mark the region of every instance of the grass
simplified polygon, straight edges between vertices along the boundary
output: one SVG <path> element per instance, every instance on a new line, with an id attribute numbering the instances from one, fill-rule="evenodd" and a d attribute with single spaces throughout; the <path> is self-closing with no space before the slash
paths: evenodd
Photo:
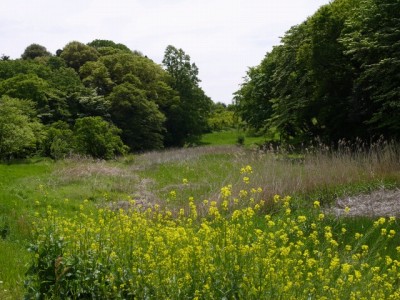
<path id="1" fill-rule="evenodd" d="M 338 196 L 346 196 L 374 190 L 383 187 L 394 188 L 400 186 L 400 165 L 397 146 L 392 144 L 384 144 L 369 150 L 349 151 L 346 147 L 335 152 L 324 150 L 305 152 L 296 159 L 289 159 L 287 155 L 271 152 L 264 153 L 250 148 L 225 145 L 151 152 L 139 155 L 133 155 L 120 160 L 107 162 L 81 158 L 76 158 L 56 162 L 40 159 L 8 165 L 0 165 L 0 230 L 7 228 L 7 233 L 0 241 L 0 265 L 5 267 L 0 270 L 0 299 L 21 299 L 23 292 L 22 283 L 31 259 L 30 255 L 26 250 L 29 243 L 33 242 L 32 235 L 33 223 L 37 218 L 34 213 L 46 214 L 49 206 L 58 211 L 62 217 L 71 218 L 79 214 L 83 198 L 88 200 L 85 206 L 91 209 L 113 205 L 125 207 L 131 197 L 150 208 L 156 203 L 165 207 L 177 216 L 182 206 L 187 212 L 190 208 L 189 197 L 193 196 L 193 203 L 197 206 L 199 215 L 206 215 L 209 211 L 203 204 L 203 199 L 214 200 L 220 207 L 224 200 L 221 194 L 221 187 L 232 184 L 232 194 L 238 194 L 249 187 L 243 180 L 243 176 L 238 170 L 247 165 L 252 165 L 251 184 L 264 190 L 257 197 L 270 203 L 275 194 L 292 195 L 291 207 L 299 213 L 308 214 L 313 202 L 318 199 L 325 206 L 330 206 Z M 350 218 L 345 221 L 349 232 L 371 227 L 371 219 Z M 244 201 L 237 209 L 245 209 L 249 203 Z M 326 224 L 336 224 L 334 218 Z M 174 192 L 178 195 L 173 197 L 170 192 Z M 334 230 L 342 225 L 335 225 Z"/>
<path id="2" fill-rule="evenodd" d="M 201 144 L 206 145 L 234 145 L 238 144 L 238 138 L 243 138 L 243 145 L 247 146 L 258 145 L 265 143 L 266 139 L 262 136 L 251 136 L 245 135 L 247 134 L 243 132 L 239 132 L 236 130 L 228 130 L 226 131 L 221 131 L 209 133 L 203 135 L 201 140 Z"/>

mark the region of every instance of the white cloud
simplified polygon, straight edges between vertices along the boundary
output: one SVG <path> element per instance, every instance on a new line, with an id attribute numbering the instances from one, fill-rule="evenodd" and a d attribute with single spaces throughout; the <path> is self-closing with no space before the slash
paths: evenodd
<path id="1" fill-rule="evenodd" d="M 271 50 L 273 45 L 279 44 L 279 39 L 290 27 L 303 21 L 329 0 L 282 0 L 278 1 L 266 0 L 177 0 L 42 0 L 29 1 L 20 0 L 2 0 L 2 8 L 0 12 L 0 52 L 15 58 L 19 57 L 27 46 L 33 43 L 39 43 L 53 53 L 70 41 L 75 40 L 87 43 L 97 38 L 108 39 L 125 44 L 132 49 L 139 50 L 160 64 L 165 48 L 170 44 L 183 49 L 199 67 L 201 84 L 207 94 L 215 101 L 230 102 L 233 93 L 237 90 L 248 67 L 259 63 L 267 51 Z"/>

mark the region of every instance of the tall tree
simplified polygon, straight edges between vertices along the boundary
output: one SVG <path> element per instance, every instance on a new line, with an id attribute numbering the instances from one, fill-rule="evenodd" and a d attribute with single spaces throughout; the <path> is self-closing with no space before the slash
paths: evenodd
<path id="1" fill-rule="evenodd" d="M 400 2 L 396 0 L 367 0 L 361 2 L 361 6 L 347 22 L 342 38 L 342 42 L 346 47 L 346 53 L 353 63 L 355 81 L 353 98 L 358 110 L 358 115 L 363 121 L 371 135 L 384 135 L 388 137 L 400 138 L 400 120 L 398 116 L 400 112 L 400 8 Z"/>
<path id="2" fill-rule="evenodd" d="M 165 68 L 172 78 L 171 86 L 179 92 L 180 102 L 175 111 L 176 115 L 172 118 L 167 120 L 166 124 L 168 133 L 167 140 L 167 144 L 181 146 L 186 143 L 196 142 L 207 127 L 207 118 L 210 112 L 212 103 L 211 99 L 205 95 L 204 91 L 199 86 L 198 69 L 195 63 L 191 63 L 190 58 L 182 49 L 178 49 L 170 45 L 165 50 L 163 62 Z"/>

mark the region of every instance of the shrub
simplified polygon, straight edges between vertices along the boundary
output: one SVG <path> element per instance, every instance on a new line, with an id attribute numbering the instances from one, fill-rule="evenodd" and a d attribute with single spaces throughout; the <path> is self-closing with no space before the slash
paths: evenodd
<path id="1" fill-rule="evenodd" d="M 59 159 L 64 158 L 73 152 L 74 152 L 74 142 L 73 131 L 69 128 L 68 124 L 62 121 L 59 121 L 52 124 L 47 129 L 47 136 L 43 144 L 43 155 L 50 156 L 55 159 Z"/>
<path id="2" fill-rule="evenodd" d="M 5 96 L 0 97 L 0 159 L 23 158 L 31 154 L 36 151 L 37 145 L 42 140 L 42 124 L 34 117 L 35 113 L 33 102 L 28 100 L 22 100 Z"/>

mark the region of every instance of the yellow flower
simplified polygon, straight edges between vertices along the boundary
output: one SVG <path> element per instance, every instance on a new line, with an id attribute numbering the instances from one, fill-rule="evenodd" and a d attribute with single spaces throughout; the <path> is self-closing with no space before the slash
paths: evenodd
<path id="1" fill-rule="evenodd" d="M 297 220 L 298 220 L 299 223 L 304 223 L 307 219 L 307 217 L 302 215 L 303 216 L 298 216 Z"/>
<path id="2" fill-rule="evenodd" d="M 226 198 L 230 196 L 231 196 L 231 191 L 232 185 L 228 185 L 226 186 L 221 188 L 221 193 L 220 191 L 222 198 Z"/>
<path id="3" fill-rule="evenodd" d="M 243 174 L 251 174 L 252 172 L 252 167 L 249 165 L 246 166 L 242 168 L 241 167 L 240 173 Z"/>
<path id="4" fill-rule="evenodd" d="M 341 269 L 342 267 L 342 272 L 346 274 L 349 273 L 352 266 L 350 264 L 346 263 L 344 263 L 343 265 L 342 263 Z"/>
<path id="5" fill-rule="evenodd" d="M 314 201 L 313 205 L 315 209 L 316 208 L 319 208 L 320 206 L 320 202 L 318 201 Z"/>

